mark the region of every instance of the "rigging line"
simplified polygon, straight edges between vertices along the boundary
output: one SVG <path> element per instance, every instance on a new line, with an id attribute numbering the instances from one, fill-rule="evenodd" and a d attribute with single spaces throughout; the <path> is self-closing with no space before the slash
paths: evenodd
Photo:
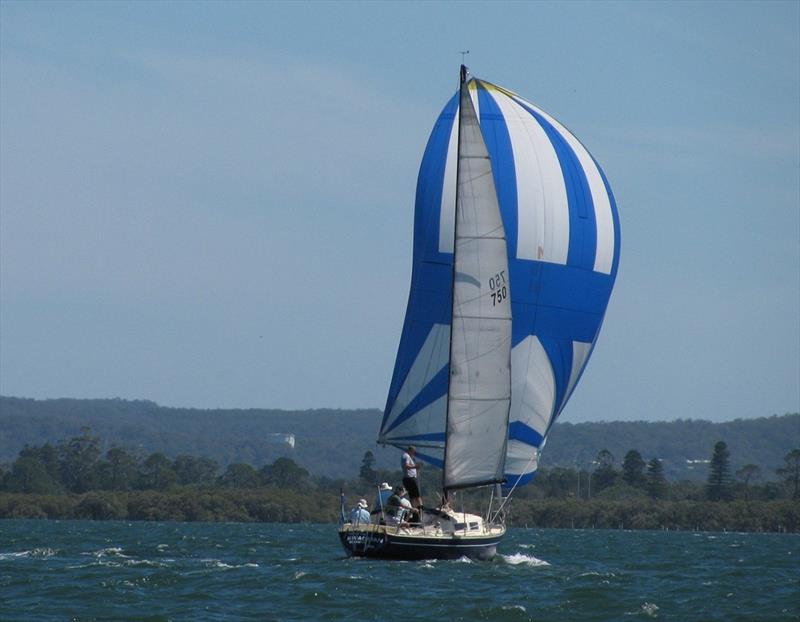
<path id="1" fill-rule="evenodd" d="M 522 478 L 522 475 L 526 473 L 529 467 L 531 466 L 538 454 L 538 448 L 536 453 L 532 454 L 531 458 L 522 471 L 514 484 L 496 512 L 492 521 L 492 523 L 496 519 L 503 508 L 511 497 L 514 491 Z"/>

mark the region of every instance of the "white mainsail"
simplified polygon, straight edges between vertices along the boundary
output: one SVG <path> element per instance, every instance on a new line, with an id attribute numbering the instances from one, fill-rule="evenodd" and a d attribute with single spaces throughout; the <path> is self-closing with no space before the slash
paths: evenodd
<path id="1" fill-rule="evenodd" d="M 460 101 L 452 318 L 444 474 L 444 488 L 449 489 L 501 482 L 504 476 L 511 391 L 511 311 L 507 245 L 488 151 L 482 135 L 463 69 Z"/>

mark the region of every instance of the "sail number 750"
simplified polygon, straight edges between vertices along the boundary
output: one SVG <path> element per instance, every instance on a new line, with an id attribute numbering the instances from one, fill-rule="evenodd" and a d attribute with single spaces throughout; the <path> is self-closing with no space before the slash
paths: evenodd
<path id="1" fill-rule="evenodd" d="M 500 303 L 508 297 L 508 292 L 506 284 L 506 279 L 504 271 L 500 271 L 500 272 L 489 278 L 489 287 L 492 300 L 492 305 L 495 306 Z"/>

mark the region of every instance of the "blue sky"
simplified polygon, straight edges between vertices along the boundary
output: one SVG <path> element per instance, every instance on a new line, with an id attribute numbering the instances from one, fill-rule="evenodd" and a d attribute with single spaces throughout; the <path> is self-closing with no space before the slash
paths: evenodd
<path id="1" fill-rule="evenodd" d="M 114 397 L 150 399 L 165 405 L 201 407 L 384 407 L 410 281 L 412 214 L 417 169 L 431 125 L 455 87 L 462 48 L 475 75 L 508 87 L 552 113 L 579 137 L 603 166 L 616 195 L 622 223 L 622 265 L 597 349 L 561 420 L 706 418 L 714 421 L 800 411 L 800 4 L 796 2 L 666 3 L 86 3 L 0 3 L 0 393 L 28 397 Z"/>

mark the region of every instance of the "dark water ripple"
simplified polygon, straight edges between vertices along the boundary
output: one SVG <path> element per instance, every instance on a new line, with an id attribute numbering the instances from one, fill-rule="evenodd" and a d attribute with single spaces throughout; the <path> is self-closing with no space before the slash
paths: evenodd
<path id="1" fill-rule="evenodd" d="M 0 621 L 93 620 L 159 621 L 176 620 L 334 620 L 351 621 L 390 620 L 505 621 L 642 620 L 711 621 L 800 620 L 800 537 L 795 535 L 573 530 L 511 530 L 492 563 L 450 562 L 386 562 L 345 558 L 332 525 L 218 524 L 0 520 Z"/>

